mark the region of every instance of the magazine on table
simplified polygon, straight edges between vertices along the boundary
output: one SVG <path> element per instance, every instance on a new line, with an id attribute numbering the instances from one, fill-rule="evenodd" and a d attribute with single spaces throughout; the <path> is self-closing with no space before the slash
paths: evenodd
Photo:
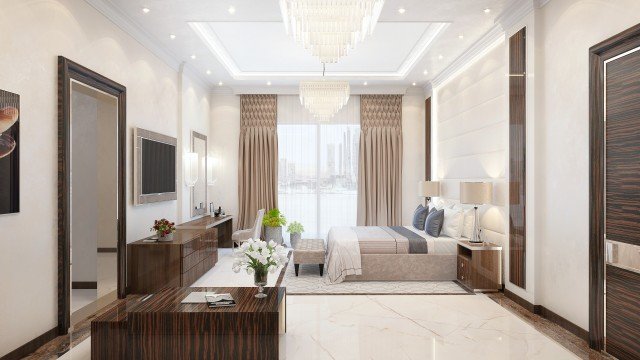
<path id="1" fill-rule="evenodd" d="M 210 308 L 225 307 L 231 307 L 237 305 L 231 294 L 227 293 L 222 294 L 209 294 L 205 295 L 207 303 Z"/>

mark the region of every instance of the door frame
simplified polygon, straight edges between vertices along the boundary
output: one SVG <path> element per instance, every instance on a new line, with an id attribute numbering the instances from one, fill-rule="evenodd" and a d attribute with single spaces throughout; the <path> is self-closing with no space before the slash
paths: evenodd
<path id="1" fill-rule="evenodd" d="M 117 98 L 118 102 L 118 156 L 118 179 L 117 266 L 117 293 L 119 298 L 124 298 L 126 294 L 126 168 L 126 87 L 115 82 L 89 69 L 62 56 L 58 56 L 58 234 L 58 321 L 57 330 L 59 335 L 67 334 L 70 326 L 70 260 L 70 248 L 71 242 L 70 231 L 71 221 L 70 217 L 71 201 L 70 192 L 71 146 L 71 86 L 72 80 L 104 92 Z"/>
<path id="2" fill-rule="evenodd" d="M 625 53 L 640 46 L 640 24 L 637 25 L 594 46 L 589 49 L 590 76 L 589 85 L 589 144 L 590 166 L 589 191 L 590 214 L 589 263 L 589 343 L 590 347 L 596 350 L 604 350 L 605 340 L 604 318 L 605 314 L 604 292 L 605 270 L 605 213 L 604 189 L 605 183 L 605 128 L 604 124 L 605 108 L 604 90 L 605 78 L 605 61 Z"/>

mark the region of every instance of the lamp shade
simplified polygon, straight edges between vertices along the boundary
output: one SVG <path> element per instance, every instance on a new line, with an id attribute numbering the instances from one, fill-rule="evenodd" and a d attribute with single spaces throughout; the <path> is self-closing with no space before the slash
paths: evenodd
<path id="1" fill-rule="evenodd" d="M 440 196 L 440 183 L 437 181 L 419 181 L 418 186 L 418 196 L 423 197 L 435 197 Z"/>
<path id="2" fill-rule="evenodd" d="M 464 204 L 474 204 L 472 205 L 490 204 L 492 200 L 493 194 L 493 184 L 488 182 L 460 182 L 460 202 Z"/>

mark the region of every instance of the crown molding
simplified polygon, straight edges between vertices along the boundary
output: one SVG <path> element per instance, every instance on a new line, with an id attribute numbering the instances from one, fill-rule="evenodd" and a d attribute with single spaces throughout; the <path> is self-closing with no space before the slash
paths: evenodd
<path id="1" fill-rule="evenodd" d="M 431 83 L 432 88 L 435 89 L 443 85 L 451 79 L 458 75 L 460 72 L 482 57 L 497 45 L 504 41 L 505 35 L 503 28 L 498 24 L 491 29 L 481 38 L 476 42 L 454 61 L 434 78 Z"/>
<path id="2" fill-rule="evenodd" d="M 433 93 L 433 84 L 430 82 L 426 84 L 425 85 L 423 88 L 424 93 L 426 98 L 431 97 Z"/>
<path id="3" fill-rule="evenodd" d="M 187 63 L 182 61 L 181 66 L 182 64 L 181 70 L 182 68 L 182 75 L 187 77 L 193 81 L 195 83 L 202 87 L 203 89 L 208 90 L 212 88 L 212 84 L 204 80 L 202 76 L 199 76 L 197 72 Z"/>
<path id="4" fill-rule="evenodd" d="M 248 94 L 265 94 L 288 95 L 299 95 L 299 87 L 295 85 L 290 86 L 239 86 L 233 87 L 233 93 L 237 95 Z M 374 85 L 365 86 L 359 85 L 361 86 L 351 86 L 351 95 L 374 94 L 390 94 L 403 95 L 408 92 L 408 87 L 405 85 L 382 85 L 378 86 Z"/>
<path id="5" fill-rule="evenodd" d="M 108 0 L 84 0 L 90 5 L 112 22 L 123 31 L 137 41 L 144 47 L 165 63 L 171 68 L 177 72 L 179 71 L 181 62 L 177 56 L 164 47 L 160 45 L 158 41 L 140 26 L 130 17 L 115 6 Z"/>
<path id="6" fill-rule="evenodd" d="M 510 29 L 533 11 L 539 4 L 539 0 L 516 0 L 512 5 L 507 8 L 496 18 L 495 23 L 500 25 L 506 32 Z"/>
<path id="7" fill-rule="evenodd" d="M 216 86 L 211 88 L 210 93 L 214 95 L 234 95 L 236 94 L 232 88 L 225 86 Z"/>

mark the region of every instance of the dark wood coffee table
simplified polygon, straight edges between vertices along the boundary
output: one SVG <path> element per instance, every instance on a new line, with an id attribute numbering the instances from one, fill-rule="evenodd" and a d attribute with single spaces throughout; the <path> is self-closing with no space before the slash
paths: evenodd
<path id="1" fill-rule="evenodd" d="M 173 288 L 164 290 L 143 301 L 129 302 L 124 306 L 112 309 L 115 313 L 108 312 L 96 318 L 92 323 L 92 359 L 279 359 L 279 334 L 286 332 L 286 289 L 282 287 L 273 287 L 265 288 L 266 298 L 260 299 L 254 298 L 258 288 Z M 205 304 L 181 304 L 182 300 L 192 291 L 202 291 L 222 293 L 231 293 L 238 304 L 233 307 L 211 309 Z"/>

